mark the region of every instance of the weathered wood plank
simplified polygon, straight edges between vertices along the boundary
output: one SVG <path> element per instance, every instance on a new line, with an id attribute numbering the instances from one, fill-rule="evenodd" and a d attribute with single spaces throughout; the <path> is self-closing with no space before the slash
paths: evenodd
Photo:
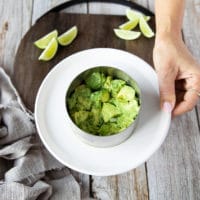
<path id="1" fill-rule="evenodd" d="M 155 1 L 150 0 L 146 0 L 148 1 L 148 9 L 153 12 L 154 12 L 155 8 L 154 10 L 155 5 Z"/>
<path id="2" fill-rule="evenodd" d="M 173 120 L 169 134 L 167 138 L 162 146 L 151 158 L 147 163 L 148 178 L 149 186 L 149 191 L 150 199 L 157 200 L 179 199 L 183 200 L 194 199 L 198 199 L 200 195 L 199 187 L 200 181 L 200 137 L 197 122 L 196 116 L 194 111 L 191 112 Z"/>
<path id="3" fill-rule="evenodd" d="M 74 5 L 69 8 L 64 9 L 63 11 L 67 13 L 81 13 L 85 14 L 89 12 L 88 11 L 87 3 L 84 3 L 80 4 Z"/>
<path id="4" fill-rule="evenodd" d="M 1 0 L 0 3 L 0 57 L 0 66 L 4 67 L 9 74 L 12 74 L 13 70 L 14 54 L 15 56 L 16 50 L 21 39 L 24 34 L 28 29 L 30 26 L 32 14 L 32 0 L 23 0 L 19 1 L 13 5 L 14 2 L 11 0 Z"/>
<path id="5" fill-rule="evenodd" d="M 38 0 L 34 0 L 33 15 L 32 20 L 32 24 L 34 24 L 37 19 L 46 12 L 52 8 L 62 3 L 69 1 L 69 0 Z M 83 4 L 81 4 L 74 6 L 71 7 L 64 10 L 64 12 L 75 13 L 87 13 L 87 4 L 81 3 Z"/>
<path id="6" fill-rule="evenodd" d="M 149 188 L 149 195 L 150 199 L 154 200 L 183 199 L 181 200 L 195 199 L 199 199 L 200 193 L 199 189 L 200 179 L 200 143 L 199 128 L 198 126 L 196 112 L 192 110 L 192 112 L 177 118 L 172 121 L 172 125 L 167 138 L 162 146 L 151 158 L 147 163 L 148 178 Z M 194 54 L 196 56 L 200 58 L 199 49 L 200 48 L 199 39 L 200 34 L 199 30 L 194 31 L 191 25 L 198 28 L 200 20 L 197 14 L 198 13 L 194 13 L 194 1 L 186 1 L 187 3 L 186 14 L 183 29 L 186 43 Z M 151 0 L 149 0 L 149 5 L 152 11 L 153 9 L 153 4 Z"/>
<path id="7" fill-rule="evenodd" d="M 185 42 L 189 49 L 198 61 L 200 64 L 200 53 L 199 48 L 200 50 L 200 44 L 199 40 L 200 36 L 200 32 L 198 28 L 196 27 L 200 27 L 200 0 L 196 0 L 194 1 L 186 1 L 186 5 L 185 16 L 183 26 L 183 30 Z M 197 105 L 196 110 L 198 120 L 199 134 L 200 132 L 200 100 Z"/>
<path id="8" fill-rule="evenodd" d="M 193 1 L 186 1 L 186 6 L 184 19 L 183 26 L 183 30 L 185 42 L 192 53 L 200 63 L 200 53 L 199 48 L 200 50 L 200 44 L 199 40 L 200 36 L 200 32 L 198 27 L 200 27 L 200 0 L 197 0 Z"/>
<path id="9" fill-rule="evenodd" d="M 94 198 L 105 200 L 125 200 L 123 199 L 130 200 L 135 200 L 133 199 L 140 200 L 147 200 L 148 198 L 148 190 L 146 184 L 146 178 L 145 167 L 143 164 L 142 166 L 137 168 L 137 169 L 130 171 L 127 173 L 122 174 L 118 176 L 103 177 L 99 177 L 93 176 L 92 179 L 92 190 Z"/>
<path id="10" fill-rule="evenodd" d="M 147 8 L 148 8 L 148 0 L 128 0 L 136 3 L 138 3 L 138 4 L 143 6 Z"/>
<path id="11" fill-rule="evenodd" d="M 125 15 L 125 11 L 127 7 L 122 5 L 118 5 L 111 3 L 98 3 L 100 2 L 96 3 L 93 2 L 88 4 L 88 9 L 90 14 L 104 14 L 121 15 Z"/>
<path id="12" fill-rule="evenodd" d="M 186 1 L 186 5 L 185 16 L 183 26 L 184 37 L 186 44 L 187 45 L 189 49 L 198 61 L 200 64 L 200 44 L 199 40 L 200 36 L 200 32 L 198 27 L 200 27 L 200 0 L 197 0 L 193 1 Z M 200 100 L 197 106 L 198 119 L 200 119 Z M 200 125 L 200 120 L 199 123 Z"/>
<path id="13" fill-rule="evenodd" d="M 127 6 L 119 5 L 120 4 L 108 3 L 89 3 L 88 6 L 89 13 L 94 14 L 104 14 L 121 15 L 125 15 L 125 12 L 127 8 Z M 146 0 L 127 0 L 130 1 L 135 2 L 146 7 L 148 6 L 148 1 Z"/>

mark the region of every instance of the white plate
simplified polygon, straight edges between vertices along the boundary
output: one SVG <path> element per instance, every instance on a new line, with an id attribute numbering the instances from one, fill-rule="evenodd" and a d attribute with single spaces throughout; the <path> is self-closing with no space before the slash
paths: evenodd
<path id="1" fill-rule="evenodd" d="M 91 49 L 79 52 L 72 55 L 63 60 L 54 67 L 44 80 L 40 88 L 36 99 L 35 110 L 36 125 L 41 139 L 46 147 L 52 155 L 65 165 L 77 171 L 87 174 L 101 176 L 113 175 L 125 172 L 137 167 L 148 159 L 160 146 L 163 142 L 167 134 L 169 128 L 171 116 L 167 113 L 160 110 L 158 86 L 156 74 L 148 64 L 133 54 L 121 50 L 106 48 L 99 48 L 97 49 Z M 109 66 L 116 67 L 123 70 L 135 79 L 139 85 L 142 95 L 142 107 L 139 122 L 133 134 L 128 140 L 117 146 L 108 148 L 98 148 L 85 144 L 75 135 L 66 119 L 65 98 L 67 88 L 71 82 L 79 73 L 95 66 Z"/>

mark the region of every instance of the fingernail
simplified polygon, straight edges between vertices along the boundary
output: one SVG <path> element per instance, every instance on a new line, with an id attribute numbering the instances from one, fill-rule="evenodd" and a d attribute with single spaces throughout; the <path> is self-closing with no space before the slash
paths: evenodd
<path id="1" fill-rule="evenodd" d="M 171 113 L 173 108 L 171 103 L 167 102 L 164 102 L 163 106 L 163 110 L 166 112 Z"/>

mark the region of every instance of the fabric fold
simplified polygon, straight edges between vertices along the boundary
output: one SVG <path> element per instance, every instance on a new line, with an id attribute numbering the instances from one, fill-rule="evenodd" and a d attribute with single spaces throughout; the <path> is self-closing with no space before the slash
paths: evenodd
<path id="1" fill-rule="evenodd" d="M 45 148 L 40 140 L 37 133 L 33 115 L 24 105 L 18 93 L 12 83 L 9 77 L 1 67 L 0 69 L 0 199 L 3 200 L 48 200 L 46 199 L 57 200 L 75 199 L 77 200 L 81 199 L 80 186 L 68 169 L 53 157 L 49 153 Z"/>

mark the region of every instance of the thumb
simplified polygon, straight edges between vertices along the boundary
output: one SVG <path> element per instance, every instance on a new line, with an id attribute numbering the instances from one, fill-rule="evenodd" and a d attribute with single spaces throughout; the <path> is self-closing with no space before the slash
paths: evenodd
<path id="1" fill-rule="evenodd" d="M 157 72 L 159 85 L 160 95 L 160 100 L 161 108 L 165 111 L 171 113 L 175 105 L 176 98 L 175 91 L 175 77 L 176 77 L 173 72 L 165 71 L 163 68 L 163 71 Z"/>

